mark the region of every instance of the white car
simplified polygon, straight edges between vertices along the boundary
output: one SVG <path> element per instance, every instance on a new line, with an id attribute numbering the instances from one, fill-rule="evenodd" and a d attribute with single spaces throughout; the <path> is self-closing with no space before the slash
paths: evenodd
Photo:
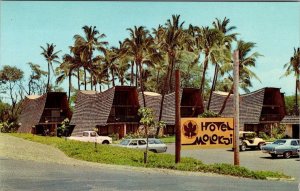
<path id="1" fill-rule="evenodd" d="M 99 144 L 111 144 L 112 142 L 112 138 L 107 136 L 100 136 L 96 133 L 98 132 L 92 131 L 83 131 L 82 136 L 74 136 L 68 137 L 68 139 L 73 140 L 81 141 L 86 142 L 95 142 Z"/>
<path id="2" fill-rule="evenodd" d="M 146 138 L 139 138 L 141 139 L 136 138 L 138 139 L 124 139 L 120 142 L 119 146 L 123 147 L 132 148 L 138 148 L 136 149 L 146 150 L 147 140 Z M 167 148 L 166 144 L 164 144 L 161 140 L 154 138 L 149 138 L 148 141 L 148 150 L 156 153 L 165 152 L 166 152 Z"/>

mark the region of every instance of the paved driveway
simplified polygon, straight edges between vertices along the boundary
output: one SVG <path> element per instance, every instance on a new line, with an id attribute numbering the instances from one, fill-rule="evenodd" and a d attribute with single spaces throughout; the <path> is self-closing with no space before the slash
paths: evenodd
<path id="1" fill-rule="evenodd" d="M 287 159 L 280 158 L 274 159 L 271 158 L 270 155 L 263 153 L 259 150 L 248 150 L 244 152 L 240 152 L 240 165 L 248 168 L 254 170 L 267 170 L 274 171 L 283 172 L 288 175 L 295 177 L 299 182 L 300 178 L 300 158 L 298 157 Z M 181 150 L 181 156 L 191 157 L 202 160 L 205 164 L 216 163 L 226 163 L 233 164 L 233 151 L 230 149 L 203 149 L 199 150 Z M 174 154 L 175 152 L 175 144 L 169 144 L 168 147 L 167 153 Z"/>

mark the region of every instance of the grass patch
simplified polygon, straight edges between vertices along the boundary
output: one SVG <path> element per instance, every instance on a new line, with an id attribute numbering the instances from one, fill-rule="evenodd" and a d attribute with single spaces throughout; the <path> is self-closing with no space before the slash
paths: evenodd
<path id="1" fill-rule="evenodd" d="M 143 163 L 143 151 L 139 150 L 119 147 L 108 145 L 99 145 L 99 143 L 95 149 L 95 143 L 88 143 L 70 140 L 66 140 L 63 138 L 38 136 L 30 134 L 18 133 L 14 133 L 9 135 L 11 135 L 28 140 L 53 146 L 63 151 L 67 156 L 78 159 L 93 162 L 120 165 L 126 165 L 138 167 L 143 167 L 158 168 L 179 170 L 183 171 L 206 172 L 242 177 L 257 179 L 267 179 L 267 177 L 274 178 L 291 178 L 288 176 L 283 174 L 283 173 L 267 171 L 253 171 L 246 168 L 227 164 L 214 164 L 210 165 L 204 164 L 199 160 L 193 158 L 183 157 L 182 156 L 180 164 L 175 164 L 173 155 L 169 154 L 157 154 L 149 152 L 147 165 Z"/>
<path id="2" fill-rule="evenodd" d="M 163 141 L 165 143 L 175 143 L 175 136 L 173 135 L 174 136 L 163 137 L 158 138 Z"/>

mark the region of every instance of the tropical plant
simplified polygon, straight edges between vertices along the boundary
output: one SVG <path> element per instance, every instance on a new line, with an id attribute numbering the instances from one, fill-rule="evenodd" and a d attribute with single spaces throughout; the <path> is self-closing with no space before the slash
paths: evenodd
<path id="1" fill-rule="evenodd" d="M 91 73 L 91 90 L 93 85 L 93 83 L 92 85 L 93 79 L 92 80 L 93 76 L 92 71 L 91 69 L 93 64 L 93 53 L 95 49 L 99 50 L 101 52 L 105 52 L 105 47 L 108 43 L 105 41 L 101 41 L 101 39 L 106 38 L 105 34 L 101 34 L 96 28 L 95 26 L 86 26 L 82 27 L 85 36 L 77 35 L 74 36 L 75 42 L 75 46 L 78 50 L 80 54 L 80 57 L 83 62 L 82 62 L 84 70 L 84 87 L 86 91 L 87 79 L 87 69 L 88 71 L 89 69 Z"/>
<path id="2" fill-rule="evenodd" d="M 42 50 L 43 50 L 41 54 L 43 55 L 47 62 L 48 68 L 48 78 L 46 91 L 49 92 L 50 90 L 50 85 L 49 87 L 50 81 L 50 68 L 51 68 L 54 74 L 53 66 L 53 62 L 58 63 L 59 63 L 58 58 L 59 60 L 58 53 L 61 51 L 57 51 L 55 52 L 54 50 L 56 46 L 57 45 L 47 43 L 45 48 L 41 46 L 40 46 Z"/>
<path id="3" fill-rule="evenodd" d="M 65 54 L 63 57 L 63 61 L 60 65 L 60 66 L 56 68 L 56 72 L 58 77 L 57 76 L 56 83 L 57 84 L 61 84 L 67 77 L 68 79 L 68 102 L 69 100 L 71 95 L 72 81 L 72 76 L 76 76 L 74 70 L 76 67 L 76 63 L 75 59 L 72 55 L 68 54 Z"/>
<path id="4" fill-rule="evenodd" d="M 216 19 L 213 23 L 214 28 L 218 30 L 223 34 L 219 42 L 218 40 L 218 45 L 219 49 L 215 52 L 215 63 L 213 63 L 215 66 L 214 75 L 210 91 L 210 93 L 206 109 L 209 110 L 213 91 L 215 91 L 216 87 L 217 80 L 218 78 L 220 68 L 221 70 L 221 74 L 224 75 L 228 66 L 231 62 L 231 45 L 232 41 L 236 40 L 237 33 L 229 33 L 233 30 L 237 28 L 234 26 L 230 26 L 228 27 L 230 20 L 225 17 L 222 21 L 216 18 Z"/>
<path id="5" fill-rule="evenodd" d="M 162 90 L 162 97 L 160 105 L 159 121 L 161 120 L 164 100 L 165 94 L 170 90 L 172 86 L 171 82 L 172 78 L 172 74 L 174 69 L 175 64 L 175 60 L 179 51 L 182 49 L 184 40 L 185 34 L 183 30 L 183 26 L 184 22 L 180 22 L 180 15 L 172 15 L 172 21 L 168 19 L 164 27 L 160 25 L 159 24 L 158 29 L 154 30 L 155 38 L 158 44 L 159 50 L 166 54 L 167 56 L 168 63 L 167 72 L 165 76 L 163 89 Z M 157 136 L 158 134 L 160 129 L 158 127 L 157 132 Z"/>
<path id="6" fill-rule="evenodd" d="M 11 102 L 9 117 L 9 122 L 12 122 L 16 120 L 19 112 L 20 107 L 20 104 L 18 104 L 19 99 L 23 99 L 23 92 L 22 83 L 24 75 L 24 72 L 20 69 L 19 68 L 6 65 L 4 65 L 2 70 L 0 70 L 0 81 L 4 82 L 1 86 L 1 90 L 2 89 L 6 92 L 8 92 L 9 98 Z"/>
<path id="7" fill-rule="evenodd" d="M 29 62 L 28 65 L 29 65 L 31 69 L 31 73 L 29 78 L 28 87 L 28 92 L 25 92 L 29 95 L 34 94 L 41 94 L 45 93 L 46 89 L 46 85 L 44 81 L 43 77 L 47 76 L 48 73 L 40 68 L 40 65 Z"/>
<path id="8" fill-rule="evenodd" d="M 139 72 L 139 76 L 140 88 L 142 93 L 143 101 L 143 106 L 146 107 L 144 92 L 143 75 L 142 77 L 143 71 L 143 64 L 147 64 L 150 65 L 160 59 L 159 55 L 156 51 L 154 44 L 154 40 L 147 29 L 146 28 L 142 26 L 138 26 L 140 27 L 135 26 L 133 29 L 129 28 L 127 29 L 130 33 L 130 38 L 126 38 L 124 42 L 124 46 L 126 49 L 126 54 L 131 57 L 134 62 L 138 68 Z"/>
<path id="9" fill-rule="evenodd" d="M 288 76 L 292 74 L 293 73 L 295 77 L 295 99 L 294 112 L 292 112 L 296 115 L 299 115 L 298 95 L 298 93 L 296 92 L 300 91 L 300 84 L 299 80 L 300 76 L 300 49 L 298 46 L 297 50 L 295 47 L 294 50 L 294 55 L 290 58 L 290 62 L 285 64 L 284 67 L 286 70 L 284 74 L 284 76 Z"/>
<path id="10" fill-rule="evenodd" d="M 242 40 L 238 40 L 240 41 L 237 41 L 237 49 L 239 53 L 239 87 L 243 90 L 248 93 L 250 92 L 249 87 L 252 87 L 252 84 L 251 79 L 254 78 L 260 81 L 258 77 L 254 72 L 250 70 L 251 67 L 255 67 L 256 65 L 256 59 L 262 55 L 257 52 L 255 52 L 250 55 L 249 55 L 254 47 L 255 47 L 255 43 L 251 42 L 246 42 Z M 233 92 L 233 82 L 231 86 L 231 87 L 228 93 L 228 94 L 224 100 L 223 104 L 219 112 L 220 116 L 223 112 L 226 106 L 226 104 L 230 96 Z M 232 75 L 231 77 L 230 73 L 228 79 L 232 80 L 233 81 Z"/>

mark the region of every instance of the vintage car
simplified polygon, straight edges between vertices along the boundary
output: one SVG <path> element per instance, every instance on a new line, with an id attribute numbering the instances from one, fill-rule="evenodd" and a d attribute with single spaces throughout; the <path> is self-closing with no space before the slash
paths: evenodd
<path id="1" fill-rule="evenodd" d="M 107 136 L 100 136 L 96 133 L 98 132 L 92 131 L 83 131 L 82 136 L 75 136 L 67 137 L 69 138 L 67 139 L 80 141 L 85 142 L 95 142 L 99 144 L 111 144 L 112 142 L 112 138 Z"/>
<path id="2" fill-rule="evenodd" d="M 281 155 L 285 158 L 289 158 L 292 156 L 299 156 L 299 152 L 298 152 L 300 148 L 300 140 L 298 139 L 280 139 L 270 144 L 268 144 L 262 147 L 262 152 L 270 154 L 273 157 L 271 158 L 275 158 L 279 155 Z"/>
<path id="3" fill-rule="evenodd" d="M 262 146 L 266 144 L 264 140 L 260 138 L 257 137 L 255 132 L 249 131 L 240 131 L 239 134 L 240 141 L 240 145 L 239 146 L 241 151 L 245 151 L 247 147 L 248 148 L 255 149 L 260 149 L 261 151 Z"/>
<path id="4" fill-rule="evenodd" d="M 118 146 L 130 148 L 134 148 L 144 150 L 146 150 L 147 140 L 146 138 L 138 138 L 136 139 L 123 139 Z M 154 138 L 149 138 L 148 141 L 148 150 L 156 153 L 165 152 L 166 152 L 167 148 L 166 144 L 164 144 L 161 140 Z"/>

